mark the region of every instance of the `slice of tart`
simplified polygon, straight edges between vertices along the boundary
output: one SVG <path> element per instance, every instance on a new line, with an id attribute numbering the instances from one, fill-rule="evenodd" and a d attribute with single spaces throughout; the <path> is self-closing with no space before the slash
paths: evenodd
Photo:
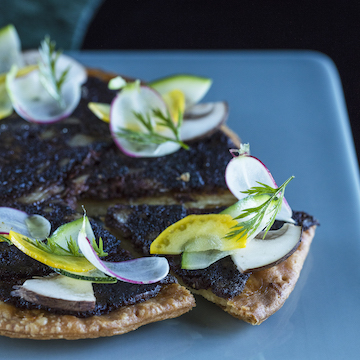
<path id="1" fill-rule="evenodd" d="M 300 245 L 294 253 L 284 261 L 265 270 L 243 273 L 239 271 L 229 256 L 222 258 L 205 269 L 197 270 L 185 270 L 181 268 L 181 256 L 167 256 L 172 271 L 182 284 L 195 294 L 199 294 L 219 306 L 232 315 L 254 325 L 261 323 L 274 313 L 280 309 L 294 288 L 307 255 L 318 223 L 313 217 L 301 212 L 294 212 L 293 216 L 297 225 L 303 226 Z M 161 232 L 174 223 L 192 213 L 218 212 L 224 208 L 189 209 L 179 205 L 139 205 L 135 206 L 127 205 L 117 205 L 108 209 L 106 217 L 106 223 L 108 227 L 115 230 L 122 237 L 130 240 L 136 250 L 143 255 L 149 255 L 151 244 Z"/>
<path id="2" fill-rule="evenodd" d="M 64 298 L 63 294 L 44 294 L 46 289 L 35 290 L 24 285 L 34 280 L 50 279 L 55 276 L 53 269 L 26 255 L 13 245 L 0 241 L 0 335 L 20 338 L 43 339 L 72 339 L 91 338 L 121 334 L 136 329 L 141 326 L 149 323 L 179 316 L 190 310 L 195 304 L 193 296 L 183 287 L 179 285 L 173 277 L 169 275 L 159 282 L 140 285 L 119 281 L 115 283 L 92 283 L 93 293 L 95 298 L 93 306 L 80 306 L 92 303 L 70 298 Z M 53 228 L 64 222 L 68 222 L 79 216 L 65 205 L 50 203 L 37 206 L 21 207 L 30 214 L 34 212 L 44 215 L 52 224 Z M 92 221 L 92 227 L 97 238 L 101 237 L 103 241 L 104 251 L 108 253 L 107 261 L 121 261 L 133 259 L 127 251 L 123 250 L 119 241 L 101 226 Z M 77 280 L 83 284 L 89 282 Z"/>

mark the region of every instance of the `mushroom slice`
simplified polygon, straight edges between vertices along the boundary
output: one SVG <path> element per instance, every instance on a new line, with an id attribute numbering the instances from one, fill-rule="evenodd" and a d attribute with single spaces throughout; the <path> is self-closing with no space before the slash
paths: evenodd
<path id="1" fill-rule="evenodd" d="M 274 266 L 287 259 L 297 248 L 301 240 L 302 227 L 287 223 L 278 230 L 269 231 L 263 239 L 264 234 L 261 232 L 253 239 L 249 242 L 245 248 L 234 250 L 231 255 L 233 261 L 241 272 L 248 272 L 260 270 Z"/>
<path id="2" fill-rule="evenodd" d="M 200 138 L 208 135 L 215 131 L 223 124 L 224 124 L 228 116 L 228 106 L 226 102 L 214 102 L 210 103 L 203 103 L 195 105 L 185 111 L 184 120 L 181 130 L 181 136 L 180 136 L 183 141 L 188 141 Z"/>
<path id="3" fill-rule="evenodd" d="M 88 311 L 94 309 L 96 300 L 91 282 L 74 279 L 66 276 L 52 274 L 45 277 L 26 280 L 21 286 L 17 286 L 13 292 L 12 290 L 12 296 L 17 296 L 29 302 L 55 309 L 78 311 Z"/>

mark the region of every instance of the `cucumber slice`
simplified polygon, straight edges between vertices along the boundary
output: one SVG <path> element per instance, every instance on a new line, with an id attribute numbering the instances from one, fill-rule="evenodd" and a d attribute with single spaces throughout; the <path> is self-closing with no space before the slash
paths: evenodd
<path id="1" fill-rule="evenodd" d="M 185 74 L 180 74 L 176 75 L 170 76 L 151 81 L 149 85 L 151 87 L 163 95 L 173 90 L 179 90 L 184 93 L 185 99 L 185 108 L 188 108 L 193 105 L 199 102 L 205 95 L 208 91 L 212 83 L 212 80 L 208 78 Z"/>
<path id="2" fill-rule="evenodd" d="M 208 267 L 215 262 L 227 256 L 232 254 L 233 251 L 226 251 L 211 250 L 207 251 L 189 252 L 184 252 L 182 255 L 181 269 L 194 270 L 203 269 Z"/>
<path id="3" fill-rule="evenodd" d="M 240 200 L 234 204 L 222 211 L 221 213 L 230 215 L 234 218 L 235 218 L 240 215 L 245 209 L 254 208 L 259 206 L 266 202 L 270 197 L 269 195 L 250 195 Z"/>
<path id="4" fill-rule="evenodd" d="M 99 270 L 91 270 L 87 272 L 80 273 L 69 271 L 66 270 L 53 268 L 53 270 L 57 273 L 71 278 L 85 281 L 89 281 L 95 283 L 116 283 L 117 279 L 113 277 L 108 276 Z"/>
<path id="5" fill-rule="evenodd" d="M 0 73 L 8 72 L 14 64 L 20 67 L 24 67 L 24 62 L 22 58 L 21 49 L 21 43 L 17 32 L 14 26 L 10 24 L 0 29 Z"/>
<path id="6" fill-rule="evenodd" d="M 73 221 L 62 225 L 54 231 L 55 232 L 51 235 L 50 240 L 54 241 L 55 243 L 65 249 L 69 248 L 68 247 L 68 242 L 71 238 L 77 242 L 78 236 L 83 224 L 83 219 L 81 218 L 78 219 Z M 91 226 L 88 226 L 87 229 L 88 233 L 91 238 L 91 242 L 95 237 L 92 231 Z"/>

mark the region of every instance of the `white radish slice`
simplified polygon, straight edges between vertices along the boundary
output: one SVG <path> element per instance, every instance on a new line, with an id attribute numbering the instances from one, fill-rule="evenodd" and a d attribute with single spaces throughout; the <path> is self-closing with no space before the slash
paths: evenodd
<path id="1" fill-rule="evenodd" d="M 174 134 L 167 128 L 156 126 L 156 118 L 152 112 L 154 109 L 159 110 L 165 115 L 168 111 L 165 103 L 159 94 L 154 90 L 146 86 L 137 86 L 134 84 L 129 84 L 116 96 L 111 105 L 110 114 L 110 130 L 115 143 L 126 155 L 134 157 L 157 157 L 166 155 L 174 152 L 180 149 L 180 145 L 172 141 L 168 141 L 159 145 L 156 144 L 146 145 L 137 144 L 117 135 L 121 128 L 147 133 L 148 132 L 144 125 L 135 117 L 134 112 L 139 113 L 145 116 L 150 116 L 154 126 L 158 133 L 169 138 L 175 139 Z"/>
<path id="2" fill-rule="evenodd" d="M 184 121 L 180 132 L 181 136 L 180 136 L 183 141 L 187 141 L 202 137 L 215 130 L 221 126 L 226 120 L 228 115 L 228 105 L 224 102 L 214 102 L 212 103 L 208 103 L 198 104 L 193 106 L 185 112 L 184 117 Z"/>
<path id="3" fill-rule="evenodd" d="M 96 300 L 91 282 L 74 279 L 63 275 L 52 275 L 44 277 L 26 280 L 22 285 L 17 287 L 16 290 L 12 291 L 12 295 L 20 297 L 27 301 L 52 308 L 76 311 L 87 311 L 92 310 L 95 306 Z"/>
<path id="4" fill-rule="evenodd" d="M 236 197 L 240 200 L 249 195 L 242 193 L 252 187 L 259 186 L 259 182 L 276 188 L 278 187 L 270 172 L 260 160 L 250 155 L 240 155 L 233 158 L 228 164 L 225 173 L 225 178 L 228 188 L 232 193 Z M 292 210 L 284 197 L 282 206 L 275 219 L 294 223 L 292 216 Z"/>
<path id="5" fill-rule="evenodd" d="M 249 242 L 245 248 L 232 251 L 232 260 L 241 272 L 259 270 L 273 266 L 287 259 L 296 249 L 301 239 L 302 227 L 287 223 L 283 227 L 278 230 L 270 231 L 266 234 L 265 239 L 263 239 L 263 233 L 261 233 L 250 242 Z"/>
<path id="6" fill-rule="evenodd" d="M 13 106 L 16 112 L 27 121 L 38 123 L 50 123 L 58 121 L 69 116 L 76 109 L 81 97 L 81 85 L 86 81 L 87 77 L 85 68 L 78 62 L 65 55 L 60 55 L 56 64 L 56 72 L 58 77 L 65 70 L 69 67 L 69 71 L 61 90 L 65 105 L 61 106 L 48 92 L 41 83 L 39 70 L 35 70 L 26 75 L 20 77 L 16 77 L 17 71 L 15 66 L 6 77 L 6 87 Z M 23 54 L 26 64 L 37 64 L 40 59 L 39 51 L 30 51 Z"/>
<path id="7" fill-rule="evenodd" d="M 78 245 L 84 256 L 98 269 L 108 275 L 116 278 L 122 281 L 138 284 L 148 284 L 157 282 L 164 278 L 169 273 L 169 265 L 166 259 L 162 257 L 149 257 L 139 258 L 121 262 L 113 262 L 103 261 L 99 258 L 91 244 L 88 236 L 87 229 L 90 224 L 88 219 L 85 215 L 83 219 L 83 224 L 78 236 Z"/>
<path id="8" fill-rule="evenodd" d="M 42 216 L 38 215 L 29 215 L 22 211 L 15 209 L 7 207 L 0 207 L 0 234 L 8 235 L 11 230 L 31 239 L 42 240 L 46 239 L 50 235 L 51 226 L 50 222 Z"/>
<path id="9" fill-rule="evenodd" d="M 81 87 L 79 83 L 75 82 L 65 82 L 61 88 L 65 106 L 63 107 L 48 93 L 41 83 L 40 79 L 39 70 L 35 70 L 24 76 L 16 78 L 17 71 L 15 67 L 7 76 L 6 84 L 8 93 L 12 102 L 14 109 L 21 117 L 30 122 L 37 123 L 50 123 L 58 121 L 69 116 L 76 109 L 81 97 Z"/>

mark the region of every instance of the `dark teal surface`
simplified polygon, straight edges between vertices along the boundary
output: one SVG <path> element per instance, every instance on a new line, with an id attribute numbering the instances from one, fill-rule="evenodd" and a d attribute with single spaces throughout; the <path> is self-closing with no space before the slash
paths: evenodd
<path id="1" fill-rule="evenodd" d="M 148 80 L 180 72 L 212 77 L 214 81 L 205 101 L 227 100 L 230 108 L 228 125 L 239 134 L 243 141 L 250 143 L 252 154 L 262 160 L 273 174 L 279 184 L 291 175 L 296 177 L 287 188 L 286 197 L 294 210 L 305 210 L 318 218 L 321 224 L 317 231 L 310 253 L 306 261 L 298 284 L 283 307 L 260 326 L 252 326 L 235 319 L 201 298 L 197 298 L 197 307 L 191 312 L 179 318 L 149 325 L 129 334 L 109 338 L 71 342 L 59 341 L 38 342 L 0 338 L 3 358 L 20 359 L 104 359 L 244 359 L 248 360 L 287 359 L 358 359 L 358 337 L 360 287 L 360 205 L 359 172 L 341 86 L 337 71 L 330 59 L 314 52 L 76 52 L 70 53 L 86 65 Z"/>

